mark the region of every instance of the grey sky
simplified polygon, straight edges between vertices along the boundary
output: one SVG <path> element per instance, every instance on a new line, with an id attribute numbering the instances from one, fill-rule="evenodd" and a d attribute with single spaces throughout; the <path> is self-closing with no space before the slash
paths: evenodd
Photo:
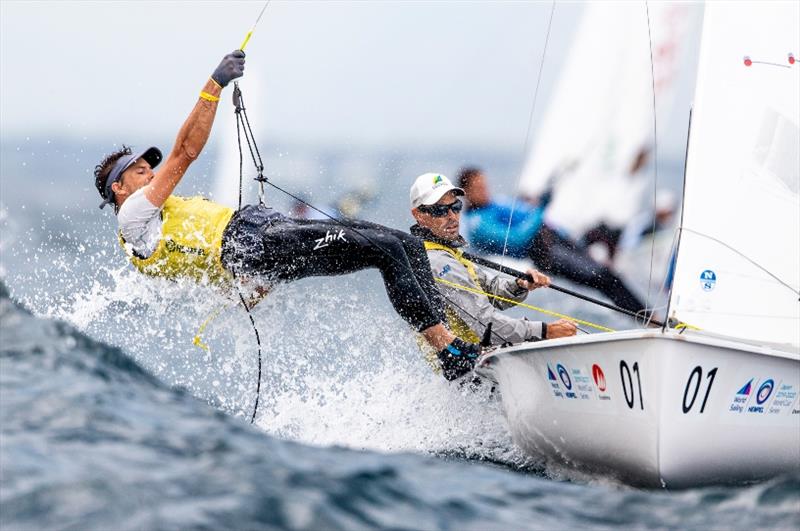
<path id="1" fill-rule="evenodd" d="M 251 115 L 270 138 L 311 143 L 382 146 L 462 145 L 513 150 L 523 145 L 552 2 L 351 2 L 329 1 L 290 2 L 273 0 L 248 46 L 247 70 L 242 85 Z M 259 2 L 19 2 L 4 0 L 0 5 L 0 112 L 3 135 L 36 135 L 73 136 L 118 142 L 145 143 L 149 131 L 173 135 L 195 102 L 196 93 L 223 55 L 239 45 L 264 4 Z M 540 116 L 583 7 L 577 3 L 557 3 L 537 107 Z M 676 139 L 672 148 L 680 152 L 682 140 Z M 666 151 L 671 149 L 670 138 L 664 138 Z"/>

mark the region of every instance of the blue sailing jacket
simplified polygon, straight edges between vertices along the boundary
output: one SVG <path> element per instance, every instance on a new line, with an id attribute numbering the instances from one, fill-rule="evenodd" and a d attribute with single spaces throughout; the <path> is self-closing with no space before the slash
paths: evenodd
<path id="1" fill-rule="evenodd" d="M 470 208 L 463 216 L 463 224 L 467 238 L 478 251 L 489 254 L 502 254 L 507 231 L 508 237 L 506 255 L 522 258 L 528 256 L 528 250 L 533 239 L 543 223 L 544 207 L 531 205 L 522 200 L 518 200 L 512 214 L 512 203 L 510 199 L 502 198 L 479 208 Z M 511 220 L 510 231 L 508 221 Z"/>

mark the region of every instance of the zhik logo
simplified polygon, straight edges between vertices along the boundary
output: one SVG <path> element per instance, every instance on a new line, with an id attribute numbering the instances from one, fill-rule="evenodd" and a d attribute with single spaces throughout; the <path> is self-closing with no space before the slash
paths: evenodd
<path id="1" fill-rule="evenodd" d="M 331 233 L 331 231 L 326 231 L 326 235 L 323 237 L 315 240 L 316 244 L 313 250 L 316 250 L 325 247 L 329 246 L 331 242 L 340 240 L 346 242 L 347 242 L 344 236 L 344 231 L 343 229 L 336 233 Z"/>

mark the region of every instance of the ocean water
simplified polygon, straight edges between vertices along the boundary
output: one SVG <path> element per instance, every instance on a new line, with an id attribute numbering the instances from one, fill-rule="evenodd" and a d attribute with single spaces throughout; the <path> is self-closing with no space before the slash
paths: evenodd
<path id="1" fill-rule="evenodd" d="M 800 527 L 800 475 L 790 475 L 755 485 L 669 492 L 636 490 L 600 477 L 590 477 L 520 453 L 513 445 L 496 399 L 485 388 L 474 392 L 445 383 L 421 361 L 413 336 L 389 307 L 379 275 L 373 271 L 331 279 L 311 279 L 280 287 L 253 311 L 262 342 L 261 390 L 255 424 L 249 424 L 255 400 L 257 365 L 255 335 L 243 310 L 214 289 L 143 278 L 128 267 L 113 237 L 113 216 L 99 210 L 89 171 L 103 149 L 22 139 L 3 143 L 0 163 L 0 529 L 498 529 L 637 528 L 792 529 Z M 381 177 L 384 191 L 364 216 L 400 228 L 411 222 L 394 195 L 405 197 L 405 176 L 420 173 L 417 168 L 455 164 L 446 157 L 422 154 L 385 159 Z M 537 299 L 536 303 L 613 326 L 630 325 L 624 319 L 555 295 Z M 337 192 L 312 179 L 293 188 L 325 201 Z M 184 193 L 209 191 L 206 165 L 185 183 Z M 519 161 L 498 158 L 485 163 L 499 174 Z M 192 344 L 199 326 L 213 315 L 202 336 L 208 351 Z"/>
<path id="2" fill-rule="evenodd" d="M 800 525 L 800 475 L 791 475 L 748 487 L 716 487 L 672 493 L 636 490 L 606 482 L 566 475 L 533 463 L 490 462 L 473 447 L 473 455 L 465 455 L 458 445 L 468 433 L 449 433 L 449 451 L 435 443 L 426 451 L 353 450 L 336 444 L 302 444 L 268 432 L 271 418 L 264 418 L 255 426 L 156 378 L 122 350 L 90 338 L 64 322 L 34 316 L 9 298 L 6 288 L 0 284 L 0 413 L 1 439 L 0 527 L 5 530 L 44 529 L 507 529 L 639 528 L 792 529 Z M 395 436 L 407 429 L 435 432 L 449 422 L 444 417 L 426 427 L 404 419 L 402 415 L 384 429 Z M 374 399 L 390 407 L 398 395 L 388 396 L 386 387 Z M 342 427 L 363 435 L 351 416 L 341 418 Z M 381 436 L 369 440 L 372 447 L 387 444 Z M 353 407 L 365 404 L 361 396 L 352 396 Z M 426 437 L 411 437 L 424 447 Z M 414 392 L 413 384 L 397 391 Z M 489 407 L 481 414 L 498 414 Z M 473 405 L 463 396 L 465 408 Z"/>

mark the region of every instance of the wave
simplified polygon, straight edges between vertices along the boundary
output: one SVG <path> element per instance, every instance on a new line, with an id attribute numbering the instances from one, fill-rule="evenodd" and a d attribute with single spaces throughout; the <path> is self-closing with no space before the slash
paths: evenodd
<path id="1" fill-rule="evenodd" d="M 119 348 L 94 339 L 65 322 L 36 316 L 11 299 L 4 283 L 0 284 L 0 529 L 191 529 L 195 528 L 356 529 L 380 528 L 469 529 L 522 529 L 642 527 L 721 528 L 797 528 L 800 523 L 800 473 L 745 488 L 717 487 L 672 493 L 633 490 L 600 481 L 567 482 L 508 471 L 508 459 L 494 467 L 495 450 L 479 451 L 481 444 L 503 446 L 491 399 L 440 383 L 425 368 L 389 350 L 362 346 L 365 357 L 353 351 L 349 360 L 320 356 L 320 370 L 291 369 L 300 350 L 268 351 L 293 362 L 275 363 L 266 381 L 273 383 L 257 429 L 171 385 Z M 296 310 L 309 317 L 308 305 L 276 304 L 259 310 L 259 320 L 283 315 L 290 323 Z M 341 443 L 400 452 L 422 450 L 448 456 L 446 460 L 417 454 L 356 451 L 336 446 Z M 301 444 L 271 436 L 263 431 L 309 443 Z M 335 336 L 329 345 L 343 341 L 349 347 L 347 336 Z M 317 302 L 318 310 L 328 316 L 326 303 Z M 364 359 L 377 359 L 363 371 Z M 491 464 L 462 460 L 477 457 Z"/>

